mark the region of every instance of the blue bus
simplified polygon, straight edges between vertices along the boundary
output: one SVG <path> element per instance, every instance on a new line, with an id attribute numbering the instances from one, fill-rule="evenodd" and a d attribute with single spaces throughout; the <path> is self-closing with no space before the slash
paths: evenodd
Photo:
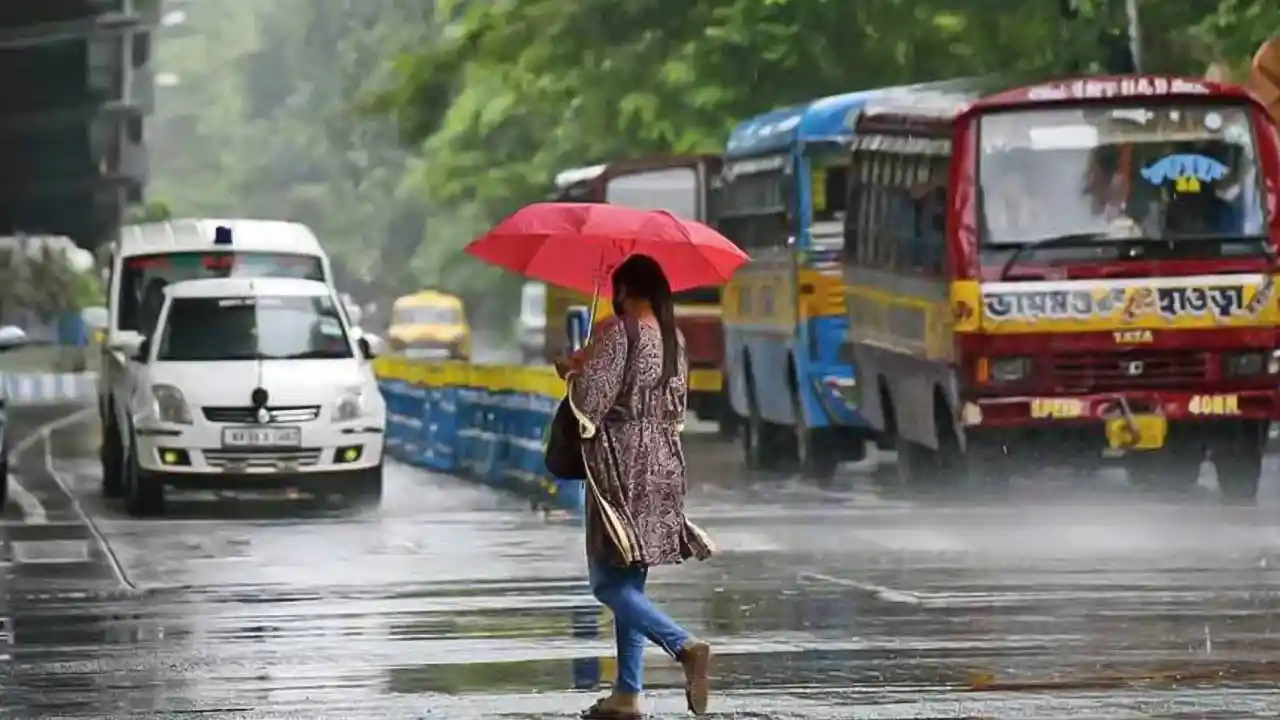
<path id="1" fill-rule="evenodd" d="M 731 133 L 723 158 L 722 172 L 713 184 L 713 219 L 719 231 L 749 253 L 753 261 L 738 272 L 722 294 L 725 347 L 725 380 L 732 409 L 741 420 L 739 437 L 747 466 L 754 469 L 795 469 L 822 482 L 832 477 L 840 461 L 862 459 L 871 433 L 855 405 L 856 388 L 848 338 L 848 323 L 839 255 L 843 242 L 852 121 L 866 103 L 887 90 L 872 90 L 833 96 L 773 111 L 741 122 Z"/>

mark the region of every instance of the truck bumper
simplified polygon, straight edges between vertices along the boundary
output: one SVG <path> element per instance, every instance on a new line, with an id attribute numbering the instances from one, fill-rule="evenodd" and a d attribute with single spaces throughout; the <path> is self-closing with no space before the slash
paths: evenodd
<path id="1" fill-rule="evenodd" d="M 1161 390 L 1054 397 L 1011 397 L 974 399 L 962 404 L 960 419 L 969 440 L 1003 444 L 1012 452 L 1019 446 L 1037 447 L 1037 451 L 1091 449 L 1122 452 L 1160 449 L 1168 445 L 1192 443 L 1211 445 L 1239 436 L 1240 430 L 1268 424 L 1280 416 L 1280 391 L 1253 390 L 1218 393 L 1171 391 Z"/>

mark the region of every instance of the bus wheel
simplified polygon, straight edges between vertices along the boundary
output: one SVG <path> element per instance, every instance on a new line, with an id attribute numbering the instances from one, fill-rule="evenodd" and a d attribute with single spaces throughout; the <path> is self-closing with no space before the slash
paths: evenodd
<path id="1" fill-rule="evenodd" d="M 747 401 L 747 416 L 743 425 L 740 442 L 744 455 L 744 463 L 748 470 L 757 470 L 764 469 L 767 464 L 765 460 L 766 440 L 769 434 L 766 425 L 760 416 L 755 398 L 754 388 L 749 383 L 746 389 Z"/>
<path id="2" fill-rule="evenodd" d="M 967 469 L 969 483 L 976 491 L 1002 495 L 1010 489 L 1014 472 L 1014 464 L 1007 454 L 1003 444 L 985 443 L 971 438 L 964 459 Z"/>
<path id="3" fill-rule="evenodd" d="M 792 392 L 795 455 L 799 472 L 805 477 L 817 480 L 821 486 L 828 486 L 834 477 L 839 461 L 834 434 L 830 428 L 807 428 L 802 405 L 798 392 Z"/>
<path id="4" fill-rule="evenodd" d="M 723 378 L 722 390 L 719 397 L 718 418 L 718 432 L 721 438 L 728 440 L 736 438 L 740 430 L 741 419 L 734 410 L 730 399 L 729 388 L 729 378 L 727 374 Z"/>
<path id="5" fill-rule="evenodd" d="M 897 453 L 897 471 L 899 480 L 903 486 L 909 489 L 927 489 L 933 487 L 938 483 L 940 471 L 937 452 L 922 445 L 904 439 L 898 434 L 895 438 L 895 449 Z"/>

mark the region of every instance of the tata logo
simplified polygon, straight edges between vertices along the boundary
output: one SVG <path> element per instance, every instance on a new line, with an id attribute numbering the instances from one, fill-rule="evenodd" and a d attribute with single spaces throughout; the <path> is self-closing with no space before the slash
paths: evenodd
<path id="1" fill-rule="evenodd" d="M 1154 342 L 1154 337 L 1151 330 L 1143 329 L 1138 330 L 1129 330 L 1115 331 L 1113 334 L 1114 341 L 1118 344 L 1146 344 Z"/>
<path id="2" fill-rule="evenodd" d="M 1134 377 L 1142 375 L 1145 369 L 1145 364 L 1141 361 L 1131 361 L 1124 364 L 1124 370 L 1127 376 Z"/>

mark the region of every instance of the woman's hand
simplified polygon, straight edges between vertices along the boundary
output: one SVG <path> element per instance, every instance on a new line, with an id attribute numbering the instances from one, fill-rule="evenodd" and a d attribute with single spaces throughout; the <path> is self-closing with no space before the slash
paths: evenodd
<path id="1" fill-rule="evenodd" d="M 562 358 L 558 358 L 555 362 L 555 367 L 559 376 L 563 379 L 567 377 L 568 374 L 580 371 L 585 363 L 585 353 L 582 349 Z"/>

